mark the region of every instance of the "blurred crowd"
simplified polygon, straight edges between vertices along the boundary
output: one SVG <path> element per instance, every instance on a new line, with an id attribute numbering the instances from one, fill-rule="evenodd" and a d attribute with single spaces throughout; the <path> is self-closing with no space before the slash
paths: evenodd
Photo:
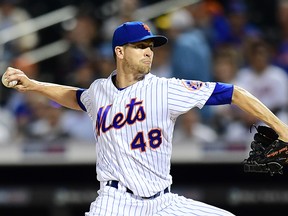
<path id="1" fill-rule="evenodd" d="M 272 32 L 252 22 L 249 15 L 250 11 L 248 1 L 240 0 L 221 1 L 215 0 L 204 0 L 195 4 L 189 5 L 157 16 L 145 21 L 151 28 L 152 32 L 166 35 L 169 40 L 169 44 L 156 49 L 151 73 L 159 76 L 206 81 L 213 81 L 236 84 L 248 90 L 259 99 L 281 119 L 288 124 L 288 0 L 275 0 L 275 12 L 276 30 Z M 38 48 L 49 35 L 36 32 L 8 42 L 0 46 L 0 62 L 1 70 L 7 66 L 13 66 L 25 71 L 30 78 L 50 82 L 87 88 L 95 79 L 109 76 L 115 68 L 113 54 L 111 47 L 111 39 L 115 27 L 124 22 L 137 19 L 137 11 L 142 8 L 153 5 L 150 1 L 132 0 L 114 0 L 106 10 L 106 16 L 96 16 L 97 9 L 92 6 L 80 8 L 75 18 L 64 23 L 57 29 L 57 33 L 69 44 L 68 48 L 60 54 L 45 62 L 31 62 L 24 53 Z M 23 94 L 0 86 L 0 144 L 6 145 L 16 140 L 26 143 L 33 141 L 41 143 L 52 143 L 60 139 L 70 139 L 93 143 L 93 130 L 90 120 L 84 112 L 68 110 L 51 101 L 33 93 Z M 251 116 L 244 113 L 236 107 L 225 105 L 192 110 L 178 119 L 174 133 L 174 147 L 181 146 L 190 146 L 195 157 L 206 151 L 212 150 L 245 151 L 252 139 L 249 135 L 250 127 L 254 124 L 263 124 Z M 33 18 L 28 9 L 23 6 L 16 0 L 0 0 L 0 31 L 28 19 Z"/>

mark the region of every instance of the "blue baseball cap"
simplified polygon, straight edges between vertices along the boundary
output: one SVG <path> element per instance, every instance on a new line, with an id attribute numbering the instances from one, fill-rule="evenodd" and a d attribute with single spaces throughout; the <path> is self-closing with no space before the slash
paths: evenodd
<path id="1" fill-rule="evenodd" d="M 148 26 L 142 22 L 136 21 L 132 21 L 134 22 L 127 22 L 117 27 L 113 35 L 112 43 L 113 53 L 114 51 L 116 46 L 121 46 L 129 43 L 133 43 L 143 41 L 148 39 L 152 39 L 154 43 L 154 47 L 158 47 L 163 45 L 167 43 L 168 39 L 164 36 L 160 35 L 153 35 L 153 34 Z"/>

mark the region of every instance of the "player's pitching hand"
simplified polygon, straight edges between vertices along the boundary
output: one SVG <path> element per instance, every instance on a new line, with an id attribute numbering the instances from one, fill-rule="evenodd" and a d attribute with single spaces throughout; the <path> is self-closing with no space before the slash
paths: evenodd
<path id="1" fill-rule="evenodd" d="M 32 81 L 26 76 L 24 72 L 18 69 L 12 68 L 13 67 L 8 67 L 2 77 L 2 81 L 3 85 L 9 88 L 13 88 L 23 92 L 31 89 L 28 88 L 32 85 Z"/>

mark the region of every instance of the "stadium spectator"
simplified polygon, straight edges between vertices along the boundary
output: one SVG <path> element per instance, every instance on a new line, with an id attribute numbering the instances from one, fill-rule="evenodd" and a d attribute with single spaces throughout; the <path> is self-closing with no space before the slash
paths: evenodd
<path id="1" fill-rule="evenodd" d="M 212 76 L 212 51 L 210 47 L 209 43 L 203 31 L 195 26 L 194 27 L 193 15 L 190 10 L 185 8 L 174 12 L 171 16 L 171 23 L 173 24 L 170 31 L 176 32 L 177 34 L 174 41 L 172 45 L 171 56 L 172 76 L 178 78 L 182 79 L 201 80 L 206 81 L 211 80 Z M 201 110 L 201 117 L 203 121 L 206 121 L 212 116 L 210 107 L 206 107 Z M 200 7 L 196 4 L 190 7 Z"/>
<path id="2" fill-rule="evenodd" d="M 17 5 L 18 1 L 16 0 L 0 0 L 0 31 L 5 30 L 16 25 L 28 20 L 32 18 L 31 17 L 27 10 Z M 32 33 L 28 34 L 14 40 L 8 42 L 4 44 L 4 51 L 2 51 L 2 57 L 0 61 L 6 61 L 7 65 L 13 58 L 26 51 L 30 50 L 34 48 L 38 45 L 39 40 L 39 36 L 37 32 Z M 30 23 L 26 25 L 19 27 L 18 32 L 25 31 L 33 28 L 32 24 Z"/>
<path id="3" fill-rule="evenodd" d="M 69 44 L 68 50 L 56 58 L 57 64 L 57 68 L 53 75 L 55 81 L 59 83 L 63 83 L 68 84 L 77 83 L 76 77 L 78 77 L 77 72 L 81 72 L 83 68 L 87 68 L 88 64 L 96 74 L 97 70 L 96 67 L 93 63 L 97 60 L 97 45 L 96 41 L 98 36 L 98 31 L 97 22 L 88 14 L 79 14 L 76 18 L 71 24 L 71 29 L 67 28 L 64 34 L 64 38 Z M 93 75 L 97 77 L 97 74 Z"/>
<path id="4" fill-rule="evenodd" d="M 285 70 L 288 75 L 288 1 L 286 0 L 277 0 L 276 13 L 276 24 L 277 28 L 275 31 L 277 35 L 276 36 L 276 45 L 276 49 L 274 62 L 279 66 Z"/>

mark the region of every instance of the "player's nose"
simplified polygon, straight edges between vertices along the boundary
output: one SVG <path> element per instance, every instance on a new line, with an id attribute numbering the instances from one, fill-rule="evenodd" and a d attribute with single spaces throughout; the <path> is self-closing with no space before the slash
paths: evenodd
<path id="1" fill-rule="evenodd" d="M 148 47 L 146 49 L 145 47 L 144 53 L 145 57 L 147 57 L 151 58 L 153 56 L 153 52 L 152 48 Z"/>

